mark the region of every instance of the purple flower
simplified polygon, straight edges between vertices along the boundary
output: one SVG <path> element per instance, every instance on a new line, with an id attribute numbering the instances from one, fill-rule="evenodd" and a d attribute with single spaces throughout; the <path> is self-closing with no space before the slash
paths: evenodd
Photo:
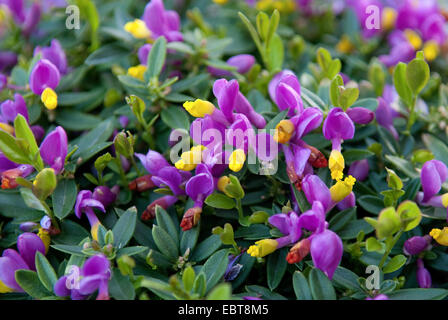
<path id="1" fill-rule="evenodd" d="M 417 255 L 427 249 L 431 241 L 431 237 L 429 236 L 415 236 L 410 238 L 405 241 L 403 249 L 406 254 L 411 255 Z"/>
<path id="2" fill-rule="evenodd" d="M 87 217 L 91 227 L 91 233 L 94 240 L 98 241 L 98 228 L 101 224 L 94 212 L 94 208 L 104 212 L 106 211 L 103 204 L 99 201 L 93 198 L 92 192 L 88 190 L 83 190 L 78 193 L 76 201 L 74 210 L 77 217 L 81 219 L 82 213 L 85 213 Z"/>
<path id="3" fill-rule="evenodd" d="M 253 125 L 260 129 L 265 127 L 266 123 L 265 119 L 255 111 L 249 102 L 239 90 L 239 85 L 237 80 L 228 81 L 225 79 L 219 79 L 214 82 L 213 89 L 214 94 L 218 101 L 218 104 L 227 122 L 225 125 L 234 121 L 234 111 L 245 115 Z M 215 121 L 222 122 L 219 114 L 213 114 L 212 116 Z"/>
<path id="4" fill-rule="evenodd" d="M 382 3 L 378 0 L 347 0 L 347 5 L 354 9 L 358 19 L 360 25 L 362 29 L 363 35 L 366 38 L 370 38 L 374 36 L 380 32 L 381 28 L 375 29 L 377 28 L 369 28 L 368 19 L 371 13 L 368 9 L 370 6 L 374 6 L 380 9 L 380 14 L 381 14 L 383 7 Z"/>
<path id="5" fill-rule="evenodd" d="M 379 97 L 378 100 L 379 103 L 375 113 L 376 115 L 376 119 L 379 125 L 380 125 L 386 129 L 393 135 L 396 140 L 400 139 L 399 138 L 398 132 L 396 130 L 393 123 L 395 118 L 399 115 L 398 114 L 383 97 Z"/>
<path id="6" fill-rule="evenodd" d="M 0 91 L 4 90 L 6 88 L 8 81 L 8 79 L 6 75 L 0 73 Z"/>
<path id="7" fill-rule="evenodd" d="M 349 195 L 337 204 L 337 208 L 342 211 L 347 209 L 352 208 L 356 206 L 356 197 L 353 191 Z"/>
<path id="8" fill-rule="evenodd" d="M 165 10 L 164 5 L 162 0 L 151 0 L 146 6 L 144 12 L 142 20 L 144 20 L 148 28 L 151 32 L 151 36 L 155 39 L 161 36 L 164 36 L 168 42 L 175 41 L 182 41 L 183 37 L 180 31 L 180 19 L 178 13 L 172 10 Z"/>
<path id="9" fill-rule="evenodd" d="M 368 177 L 369 171 L 369 164 L 367 159 L 363 159 L 363 160 L 354 161 L 350 166 L 348 172 L 349 175 L 351 175 L 357 179 L 355 180 L 363 181 Z"/>
<path id="10" fill-rule="evenodd" d="M 215 188 L 215 183 L 214 178 L 205 164 L 199 164 L 196 169 L 196 173 L 195 176 L 191 177 L 186 184 L 185 187 L 186 194 L 194 201 L 194 206 L 186 211 L 180 224 L 181 228 L 185 231 L 189 230 L 193 227 L 196 226 L 199 221 L 202 211 L 202 207 L 205 200 L 210 194 L 212 194 Z"/>
<path id="11" fill-rule="evenodd" d="M 247 73 L 251 69 L 255 62 L 254 56 L 247 54 L 240 54 L 229 58 L 226 62 L 228 65 L 236 68 L 236 72 L 243 74 Z M 208 67 L 208 71 L 215 77 L 223 77 L 232 76 L 232 73 L 229 71 L 217 68 L 212 67 Z"/>
<path id="12" fill-rule="evenodd" d="M 423 190 L 423 202 L 427 202 L 440 191 L 442 185 L 448 177 L 448 169 L 446 165 L 442 162 L 438 160 L 430 160 L 425 163 L 422 168 L 421 173 L 421 182 Z"/>
<path id="13" fill-rule="evenodd" d="M 17 56 L 14 52 L 10 51 L 0 51 L 0 71 L 6 70 L 6 69 L 11 67 L 17 64 Z"/>
<path id="14" fill-rule="evenodd" d="M 49 134 L 47 136 L 42 143 L 40 147 L 40 153 L 44 162 L 54 169 L 56 174 L 60 173 L 64 169 L 65 161 L 67 154 L 67 136 L 64 129 L 60 126 L 59 126 Z"/>
<path id="15" fill-rule="evenodd" d="M 53 63 L 46 59 L 40 59 L 36 64 L 31 72 L 29 82 L 31 91 L 37 95 L 41 95 L 46 88 L 54 89 L 58 86 L 60 79 L 60 73 L 57 67 Z"/>
<path id="16" fill-rule="evenodd" d="M 371 110 L 361 107 L 355 107 L 353 108 L 348 108 L 347 113 L 351 120 L 355 123 L 364 125 L 369 123 L 374 120 L 375 114 Z"/>
<path id="17" fill-rule="evenodd" d="M 157 152 L 149 149 L 146 155 L 138 153 L 135 153 L 136 158 L 137 157 L 148 172 L 153 175 L 157 174 L 158 171 L 165 167 L 170 166 L 170 165 L 166 160 L 161 154 Z"/>
<path id="18" fill-rule="evenodd" d="M 224 275 L 224 280 L 227 282 L 233 281 L 239 274 L 243 266 L 244 265 L 239 264 L 236 264 L 236 261 L 240 258 L 241 254 L 237 255 L 238 256 L 229 255 L 228 260 L 229 258 L 229 262 Z"/>
<path id="19" fill-rule="evenodd" d="M 0 104 L 0 111 L 1 113 L 0 118 L 0 122 L 9 123 L 13 123 L 17 115 L 19 114 L 23 115 L 26 120 L 29 121 L 28 110 L 24 98 L 20 94 L 16 93 L 14 95 L 14 100 L 7 100 Z"/>
<path id="20" fill-rule="evenodd" d="M 296 213 L 292 211 L 286 214 L 282 213 L 273 215 L 274 216 L 269 217 L 269 223 L 275 227 L 279 229 L 279 231 L 285 236 L 282 238 L 276 239 L 279 244 L 287 245 L 298 241 L 302 234 L 301 228 L 299 222 L 299 217 Z"/>
<path id="21" fill-rule="evenodd" d="M 29 37 L 29 36 L 35 29 L 40 20 L 41 16 L 41 7 L 39 3 L 35 2 L 34 2 L 29 10 L 27 14 L 24 22 L 22 28 L 23 33 L 25 37 Z"/>
<path id="22" fill-rule="evenodd" d="M 314 266 L 322 271 L 327 275 L 329 279 L 332 279 L 333 275 L 341 260 L 343 252 L 343 246 L 342 241 L 337 234 L 330 230 L 326 230 L 312 236 L 311 241 L 311 245 L 310 250 Z"/>
<path id="23" fill-rule="evenodd" d="M 355 129 L 353 122 L 347 114 L 340 108 L 332 108 L 326 118 L 323 125 L 323 134 L 326 139 L 332 141 L 333 146 L 333 150 L 340 150 L 340 146 L 343 140 L 348 140 L 353 138 Z"/>
<path id="24" fill-rule="evenodd" d="M 280 110 L 288 110 L 288 116 L 292 117 L 297 113 L 301 113 L 303 109 L 303 102 L 301 98 L 301 87 L 299 81 L 293 72 L 289 70 L 285 70 L 275 75 L 269 84 L 269 93 L 272 100 L 276 103 Z"/>
<path id="25" fill-rule="evenodd" d="M 34 55 L 41 53 L 41 58 L 49 60 L 52 64 L 58 68 L 60 74 L 64 75 L 67 71 L 67 61 L 66 57 L 65 52 L 61 46 L 59 41 L 57 39 L 53 39 L 50 46 L 41 48 L 40 46 L 37 46 L 34 51 Z"/>
<path id="26" fill-rule="evenodd" d="M 310 132 L 316 129 L 321 125 L 323 118 L 322 111 L 317 108 L 311 107 L 313 108 L 307 108 L 303 110 L 300 114 L 295 116 L 290 119 L 293 124 L 294 124 L 295 132 L 294 136 L 292 138 L 293 142 L 300 143 L 299 140 Z"/>
<path id="27" fill-rule="evenodd" d="M 140 63 L 141 64 L 146 66 L 147 64 L 148 56 L 151 50 L 152 46 L 151 44 L 146 44 L 139 48 L 138 52 L 138 56 Z"/>
<path id="28" fill-rule="evenodd" d="M 315 201 L 319 201 L 323 206 L 327 213 L 334 205 L 334 204 L 331 198 L 331 194 L 329 189 L 323 181 L 316 175 L 308 174 L 310 175 L 306 175 L 302 182 L 302 188 L 305 195 L 309 203 L 313 203 Z"/>
<path id="29" fill-rule="evenodd" d="M 115 202 L 116 199 L 119 192 L 119 186 L 115 186 L 111 189 L 106 186 L 97 186 L 94 190 L 92 198 L 102 203 L 104 207 L 108 207 L 110 205 Z"/>
<path id="30" fill-rule="evenodd" d="M 0 257 L 0 287 L 6 287 L 8 291 L 14 291 L 23 292 L 22 288 L 17 283 L 15 279 L 15 274 L 16 270 L 24 269 L 29 270 L 36 270 L 35 265 L 35 256 L 38 251 L 45 255 L 45 246 L 41 239 L 36 234 L 27 232 L 20 235 L 17 239 L 17 246 L 18 252 L 13 249 L 7 249 L 3 251 L 2 257 Z"/>
<path id="31" fill-rule="evenodd" d="M 423 260 L 418 258 L 417 263 L 417 280 L 420 288 L 431 288 L 432 285 L 432 281 L 431 276 L 429 272 L 424 266 Z"/>
<path id="32" fill-rule="evenodd" d="M 111 277 L 111 272 L 110 263 L 104 254 L 98 254 L 87 259 L 81 269 L 77 268 L 77 273 L 83 278 L 79 279 L 76 279 L 74 284 L 70 283 L 68 276 L 61 277 L 54 285 L 54 291 L 57 296 L 64 297 L 71 296 L 71 300 L 81 300 L 85 299 L 94 292 L 99 291 L 96 300 L 109 300 L 108 283 Z"/>

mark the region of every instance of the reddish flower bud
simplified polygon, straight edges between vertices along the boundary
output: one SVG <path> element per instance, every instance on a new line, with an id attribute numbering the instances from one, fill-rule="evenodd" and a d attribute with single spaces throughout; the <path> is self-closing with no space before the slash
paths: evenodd
<path id="1" fill-rule="evenodd" d="M 323 168 L 328 166 L 328 162 L 324 155 L 316 148 L 308 145 L 306 147 L 311 150 L 311 153 L 309 158 L 308 161 L 313 167 L 318 168 Z"/>
<path id="2" fill-rule="evenodd" d="M 133 191 L 135 190 L 139 192 L 143 192 L 147 190 L 151 189 L 155 187 L 155 185 L 151 178 L 153 176 L 149 174 L 144 176 L 137 178 L 129 183 L 129 189 Z"/>
<path id="3" fill-rule="evenodd" d="M 196 226 L 199 221 L 201 213 L 202 213 L 202 208 L 200 207 L 195 207 L 188 209 L 184 215 L 180 225 L 184 232 L 185 231 L 189 230 L 195 226 Z"/>
<path id="4" fill-rule="evenodd" d="M 156 207 L 157 205 L 161 207 L 166 210 L 168 208 L 172 205 L 177 201 L 177 197 L 168 195 L 162 197 L 155 200 L 149 205 L 147 207 L 143 213 L 142 214 L 141 219 L 145 221 L 152 219 L 154 219 L 156 215 Z"/>
<path id="5" fill-rule="evenodd" d="M 310 251 L 310 247 L 311 243 L 307 238 L 305 238 L 292 247 L 286 258 L 286 259 L 289 264 L 298 263 L 308 255 Z"/>

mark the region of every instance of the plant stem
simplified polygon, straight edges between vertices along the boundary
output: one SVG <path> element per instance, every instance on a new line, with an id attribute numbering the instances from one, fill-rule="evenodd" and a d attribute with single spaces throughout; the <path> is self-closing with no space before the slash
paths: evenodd
<path id="1" fill-rule="evenodd" d="M 379 264 L 379 267 L 381 270 L 388 257 L 391 251 L 403 233 L 404 232 L 402 228 L 394 237 L 392 240 L 392 241 L 388 246 L 388 247 L 381 260 Z"/>
<path id="2" fill-rule="evenodd" d="M 51 220 L 52 224 L 56 230 L 60 230 L 59 224 L 53 212 L 44 200 L 40 200 L 40 201 L 42 205 L 46 210 Z"/>

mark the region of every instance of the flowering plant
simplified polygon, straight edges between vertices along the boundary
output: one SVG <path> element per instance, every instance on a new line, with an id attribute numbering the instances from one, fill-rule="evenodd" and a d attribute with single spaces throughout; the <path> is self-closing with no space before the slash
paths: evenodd
<path id="1" fill-rule="evenodd" d="M 448 207 L 448 69 L 447 10 L 435 0 L 349 0 L 169 1 L 43 0 L 0 0 L 0 253 L 0 299 L 29 299 L 118 300 L 149 299 L 269 299 L 330 300 L 445 299 L 448 295 L 447 285 Z"/>

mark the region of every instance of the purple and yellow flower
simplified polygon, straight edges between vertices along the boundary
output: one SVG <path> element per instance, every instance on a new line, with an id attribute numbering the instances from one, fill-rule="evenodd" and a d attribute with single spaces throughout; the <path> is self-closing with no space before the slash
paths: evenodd
<path id="1" fill-rule="evenodd" d="M 91 234 L 94 240 L 98 241 L 98 229 L 101 224 L 94 211 L 95 208 L 105 213 L 106 211 L 104 206 L 102 202 L 93 198 L 93 193 L 89 190 L 82 190 L 78 193 L 77 197 L 74 210 L 76 216 L 80 219 L 83 212 L 87 217 L 91 227 Z"/>
<path id="2" fill-rule="evenodd" d="M 43 47 L 37 46 L 34 51 L 34 55 L 41 54 L 42 59 L 45 59 L 51 62 L 55 66 L 57 67 L 61 75 L 67 74 L 67 60 L 65 52 L 62 47 L 60 43 L 57 39 L 53 39 L 49 47 Z"/>
<path id="3" fill-rule="evenodd" d="M 31 72 L 29 81 L 30 87 L 33 93 L 40 96 L 43 103 L 47 109 L 52 110 L 57 107 L 57 95 L 54 89 L 58 86 L 60 79 L 60 73 L 57 67 L 53 63 L 46 59 L 40 59 L 36 64 Z"/>

